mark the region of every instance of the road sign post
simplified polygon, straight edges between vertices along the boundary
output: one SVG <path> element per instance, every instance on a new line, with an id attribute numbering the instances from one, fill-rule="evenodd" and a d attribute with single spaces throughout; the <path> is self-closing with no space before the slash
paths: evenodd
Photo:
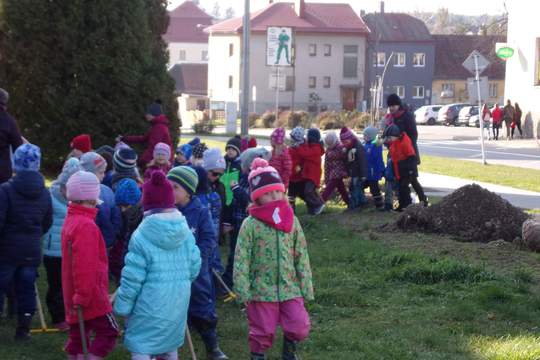
<path id="1" fill-rule="evenodd" d="M 275 79 L 275 118 L 278 119 L 279 113 L 279 97 L 281 82 L 280 67 L 289 67 L 293 66 L 293 56 L 292 52 L 293 34 L 292 28 L 288 27 L 276 27 L 272 26 L 267 28 L 266 57 L 266 66 L 274 66 L 276 72 Z"/>

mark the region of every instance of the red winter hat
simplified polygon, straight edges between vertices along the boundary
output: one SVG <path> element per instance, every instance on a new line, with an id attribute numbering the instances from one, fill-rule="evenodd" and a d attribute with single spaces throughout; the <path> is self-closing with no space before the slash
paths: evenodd
<path id="1" fill-rule="evenodd" d="M 142 202 L 144 211 L 155 209 L 167 209 L 175 207 L 175 202 L 173 188 L 169 181 L 166 179 L 166 175 L 160 169 L 152 172 L 150 179 L 143 184 L 143 191 Z"/>
<path id="2" fill-rule="evenodd" d="M 255 137 L 251 137 L 248 143 L 248 148 L 253 148 L 257 147 L 257 141 Z"/>
<path id="3" fill-rule="evenodd" d="M 276 169 L 270 166 L 267 161 L 261 158 L 257 158 L 252 162 L 251 171 L 248 178 L 252 201 L 256 201 L 258 198 L 266 193 L 276 190 L 285 192 L 285 188 L 280 176 Z"/>
<path id="4" fill-rule="evenodd" d="M 92 147 L 90 135 L 86 134 L 82 134 L 73 138 L 70 145 L 71 148 L 74 149 L 81 151 L 82 153 L 86 153 L 90 151 Z"/>

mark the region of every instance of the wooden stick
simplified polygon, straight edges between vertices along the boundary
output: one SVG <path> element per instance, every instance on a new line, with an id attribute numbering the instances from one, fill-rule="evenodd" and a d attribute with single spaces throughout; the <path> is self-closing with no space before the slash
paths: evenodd
<path id="1" fill-rule="evenodd" d="M 192 359 L 193 360 L 197 360 L 197 359 L 194 347 L 188 326 L 186 324 L 186 338 L 191 355 Z"/>

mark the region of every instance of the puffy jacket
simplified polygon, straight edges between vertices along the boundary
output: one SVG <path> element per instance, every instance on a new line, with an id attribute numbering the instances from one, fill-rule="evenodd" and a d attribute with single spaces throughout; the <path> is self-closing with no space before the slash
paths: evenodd
<path id="1" fill-rule="evenodd" d="M 357 138 L 352 148 L 346 150 L 347 167 L 349 174 L 352 178 L 367 178 L 368 173 L 367 166 L 367 160 L 364 147 Z"/>
<path id="2" fill-rule="evenodd" d="M 220 181 L 225 187 L 225 192 L 226 196 L 225 201 L 225 207 L 231 206 L 233 200 L 233 196 L 231 187 L 230 183 L 232 182 L 230 181 L 239 182 L 240 177 L 241 173 L 241 162 L 238 156 L 236 159 L 230 159 L 225 155 L 226 165 L 225 173 L 221 176 Z"/>
<path id="3" fill-rule="evenodd" d="M 275 151 L 272 151 L 272 156 L 269 162 L 269 165 L 275 168 L 278 172 L 284 184 L 286 189 L 288 188 L 289 181 L 293 169 L 291 156 L 287 147 L 284 147 L 282 153 L 278 155 Z"/>
<path id="4" fill-rule="evenodd" d="M 217 192 L 213 191 L 209 191 L 207 192 L 201 192 L 196 194 L 196 197 L 200 200 L 201 204 L 209 209 L 211 215 L 213 227 L 216 234 L 217 239 L 219 239 L 220 233 L 221 217 L 221 213 L 222 209 L 220 196 Z M 210 261 L 210 267 L 216 270 L 221 274 L 224 270 L 221 261 L 219 247 L 220 246 L 216 246 Z"/>
<path id="5" fill-rule="evenodd" d="M 10 180 L 0 186 L 0 263 L 6 264 L 32 266 L 38 267 L 41 262 L 41 237 L 50 229 L 52 222 L 52 207 L 50 193 L 45 187 L 44 178 L 40 173 L 32 171 L 21 171 Z"/>
<path id="6" fill-rule="evenodd" d="M 187 313 L 191 290 L 191 283 L 198 274 L 201 263 L 200 253 L 184 216 L 177 211 L 170 213 L 159 213 L 145 217 L 141 224 L 133 234 L 125 260 L 125 264 L 113 309 L 118 315 L 129 317 L 124 337 L 124 344 L 131 353 L 151 354 L 164 353 L 183 346 Z"/>
<path id="7" fill-rule="evenodd" d="M 53 183 L 50 189 L 51 195 L 53 215 L 52 216 L 52 225 L 48 232 L 43 237 L 43 254 L 52 257 L 61 257 L 61 236 L 62 228 L 67 214 L 68 202 L 61 192 L 59 185 Z"/>
<path id="8" fill-rule="evenodd" d="M 100 198 L 103 202 L 102 204 L 97 206 L 98 212 L 96 220 L 96 223 L 101 231 L 107 248 L 113 247 L 117 237 L 120 233 L 122 225 L 122 220 L 120 211 L 118 207 L 116 207 L 114 194 L 112 190 L 105 185 L 101 184 L 100 187 Z"/>
<path id="9" fill-rule="evenodd" d="M 289 183 L 292 182 L 299 182 L 303 180 L 302 176 L 303 160 L 300 156 L 298 150 L 301 145 L 293 147 L 289 147 L 289 154 L 291 158 L 292 166 L 291 175 L 289 179 Z"/>
<path id="10" fill-rule="evenodd" d="M 78 324 L 76 305 L 81 306 L 84 319 L 89 320 L 105 315 L 112 311 L 108 293 L 109 285 L 108 260 L 104 241 L 101 233 L 94 221 L 98 211 L 96 208 L 88 208 L 75 203 L 69 203 L 68 212 L 62 230 L 62 284 L 66 321 L 70 324 Z"/>
<path id="11" fill-rule="evenodd" d="M 401 177 L 406 175 L 416 177 L 418 176 L 417 164 L 416 159 L 416 154 L 411 140 L 406 133 L 402 133 L 401 137 L 391 143 L 389 150 L 394 169 L 394 174 L 397 180 L 401 179 Z"/>
<path id="12" fill-rule="evenodd" d="M 250 192 L 248 176 L 243 175 L 237 185 L 232 188 L 233 192 L 233 221 L 232 225 L 234 226 L 236 231 L 238 231 L 244 219 L 248 217 L 248 212 L 247 212 L 249 204 L 251 203 Z"/>
<path id="13" fill-rule="evenodd" d="M 496 107 L 492 112 L 492 118 L 493 124 L 498 126 L 499 125 L 501 124 L 503 115 L 503 112 L 500 107 Z"/>
<path id="14" fill-rule="evenodd" d="M 325 184 L 332 180 L 346 178 L 348 175 L 345 162 L 346 157 L 343 148 L 343 144 L 336 144 L 335 146 L 326 150 L 324 166 L 324 172 Z"/>
<path id="15" fill-rule="evenodd" d="M 0 184 L 10 179 L 12 175 L 12 171 L 11 152 L 16 150 L 23 143 L 19 129 L 15 120 L 10 115 L 2 105 L 0 105 Z"/>
<path id="16" fill-rule="evenodd" d="M 322 156 L 326 153 L 322 145 L 318 143 L 311 143 L 313 144 L 304 143 L 298 147 L 296 151 L 302 162 L 302 179 L 312 181 L 317 187 L 320 186 L 321 177 L 322 173 Z"/>
<path id="17" fill-rule="evenodd" d="M 154 118 L 151 122 L 151 129 L 144 135 L 130 135 L 122 137 L 122 141 L 131 144 L 137 143 L 146 144 L 146 148 L 139 160 L 139 166 L 143 168 L 153 159 L 153 153 L 155 145 L 160 142 L 167 144 L 172 150 L 172 143 L 169 131 L 169 121 L 165 115 L 161 115 Z M 173 162 L 174 153 L 171 151 L 170 161 Z"/>
<path id="18" fill-rule="evenodd" d="M 383 176 L 385 170 L 385 166 L 384 164 L 382 147 L 371 142 L 364 145 L 367 161 L 368 172 L 367 177 L 367 181 L 379 181 Z"/>

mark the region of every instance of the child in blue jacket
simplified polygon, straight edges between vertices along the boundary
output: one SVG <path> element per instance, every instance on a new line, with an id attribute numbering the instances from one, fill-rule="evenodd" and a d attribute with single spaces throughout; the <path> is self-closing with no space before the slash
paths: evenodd
<path id="1" fill-rule="evenodd" d="M 190 228 L 195 237 L 196 243 L 199 248 L 201 257 L 201 268 L 198 276 L 193 283 L 188 316 L 189 325 L 197 330 L 201 336 L 207 350 L 207 360 L 225 360 L 229 358 L 219 349 L 217 330 L 217 317 L 214 284 L 214 280 L 211 270 L 211 263 L 217 243 L 216 235 L 209 210 L 201 204 L 199 199 L 195 195 L 198 183 L 198 177 L 196 172 L 193 168 L 185 166 L 179 166 L 170 170 L 167 177 L 173 187 L 176 206 L 185 217 Z"/>
<path id="2" fill-rule="evenodd" d="M 363 132 L 364 140 L 364 146 L 367 162 L 367 174 L 365 186 L 369 188 L 377 209 L 382 210 L 383 208 L 383 200 L 379 186 L 379 182 L 383 177 L 385 169 L 383 158 L 382 143 L 379 142 L 377 137 L 378 133 L 377 129 L 373 127 L 366 127 Z"/>
<path id="3" fill-rule="evenodd" d="M 201 263 L 199 250 L 185 218 L 175 207 L 173 189 L 162 172 L 154 172 L 143 187 L 143 207 L 145 212 L 144 219 L 131 238 L 120 283 L 114 305 L 114 311 L 119 315 L 128 318 L 123 342 L 132 355 L 132 359 L 149 360 L 155 356 L 160 359 L 178 360 L 178 348 L 182 346 L 184 341 L 185 329 L 192 282 L 197 276 Z"/>

